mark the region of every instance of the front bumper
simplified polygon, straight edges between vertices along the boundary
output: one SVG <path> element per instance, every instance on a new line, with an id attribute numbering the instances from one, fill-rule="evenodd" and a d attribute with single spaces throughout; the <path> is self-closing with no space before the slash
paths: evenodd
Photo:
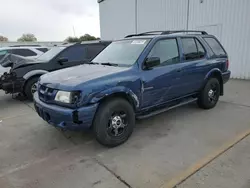
<path id="1" fill-rule="evenodd" d="M 98 104 L 94 104 L 89 106 L 82 107 L 77 109 L 73 109 L 62 107 L 57 105 L 47 104 L 43 102 L 39 99 L 38 93 L 34 93 L 34 102 L 35 108 L 39 116 L 50 124 L 56 127 L 58 127 L 67 130 L 82 130 L 91 127 Z"/>
<path id="2" fill-rule="evenodd" d="M 228 71 L 222 73 L 222 77 L 224 85 L 227 81 L 228 83 L 229 78 L 230 80 L 231 71 L 228 70 Z"/>
<path id="3" fill-rule="evenodd" d="M 25 79 L 21 78 L 17 78 L 14 74 L 9 73 L 5 73 L 1 76 L 0 77 L 0 89 L 4 90 L 7 93 L 18 93 L 23 91 L 23 87 L 25 82 Z"/>

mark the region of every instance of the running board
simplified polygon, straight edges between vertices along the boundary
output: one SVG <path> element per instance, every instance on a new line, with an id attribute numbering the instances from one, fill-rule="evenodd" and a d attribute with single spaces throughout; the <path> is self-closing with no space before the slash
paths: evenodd
<path id="1" fill-rule="evenodd" d="M 193 99 L 190 100 L 186 101 L 185 101 L 173 106 L 168 107 L 154 111 L 151 112 L 151 113 L 144 115 L 140 115 L 135 118 L 139 119 L 143 119 L 159 114 L 175 108 L 191 103 L 197 101 L 197 98 Z"/>

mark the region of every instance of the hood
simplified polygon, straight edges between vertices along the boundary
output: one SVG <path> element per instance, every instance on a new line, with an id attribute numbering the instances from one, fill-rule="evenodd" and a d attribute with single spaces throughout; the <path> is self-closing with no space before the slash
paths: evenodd
<path id="1" fill-rule="evenodd" d="M 6 54 L 0 61 L 0 65 L 2 65 L 2 67 L 12 67 L 14 69 L 20 67 L 26 66 L 39 63 L 42 63 L 34 60 L 36 59 L 28 59 L 24 57 L 12 54 Z"/>
<path id="2" fill-rule="evenodd" d="M 116 67 L 112 66 L 96 65 L 92 65 L 84 64 L 86 65 L 81 65 L 56 71 L 46 74 L 41 77 L 40 83 L 56 89 L 58 89 L 62 88 L 62 86 L 70 88 L 78 86 L 80 84 L 96 79 L 106 76 L 124 71 L 125 71 L 129 68 L 125 67 Z"/>

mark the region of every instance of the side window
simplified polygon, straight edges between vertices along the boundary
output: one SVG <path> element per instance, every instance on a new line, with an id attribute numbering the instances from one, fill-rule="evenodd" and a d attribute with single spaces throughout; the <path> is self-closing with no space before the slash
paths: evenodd
<path id="1" fill-rule="evenodd" d="M 169 39 L 165 40 L 162 40 L 158 41 L 152 49 L 148 56 L 149 57 L 159 57 L 160 59 L 161 64 L 159 66 L 171 65 L 172 64 L 179 63 L 179 54 L 178 47 L 176 39 Z"/>
<path id="2" fill-rule="evenodd" d="M 205 52 L 204 48 L 201 44 L 200 41 L 199 41 L 196 39 L 195 39 L 197 47 L 198 55 L 198 57 L 203 58 L 205 57 Z"/>
<path id="3" fill-rule="evenodd" d="M 59 58 L 63 58 L 61 57 L 67 58 L 69 62 L 74 61 L 81 61 L 86 59 L 86 47 L 82 45 L 74 45 L 76 46 L 72 46 L 64 50 L 59 56 Z"/>
<path id="4" fill-rule="evenodd" d="M 199 41 L 197 39 L 193 38 L 181 38 L 182 42 L 184 54 L 184 60 L 188 61 L 197 60 L 203 58 L 205 55 L 205 51 L 203 47 Z"/>
<path id="5" fill-rule="evenodd" d="M 48 48 L 35 48 L 38 50 L 45 53 L 46 52 L 48 51 Z"/>
<path id="6" fill-rule="evenodd" d="M 8 51 L 10 52 L 8 53 L 16 54 L 14 55 L 19 55 L 25 57 L 34 56 L 38 55 L 36 53 L 28 49 L 12 49 Z"/>
<path id="7" fill-rule="evenodd" d="M 87 54 L 87 59 L 90 59 L 91 60 L 99 54 L 105 47 L 104 45 L 100 44 L 97 44 L 93 45 L 88 45 L 87 48 L 88 49 Z"/>
<path id="8" fill-rule="evenodd" d="M 204 39 L 208 44 L 214 53 L 214 54 L 219 56 L 220 55 L 226 55 L 226 53 L 223 49 L 220 43 L 215 39 L 210 37 L 211 38 L 205 38 L 204 36 Z"/>

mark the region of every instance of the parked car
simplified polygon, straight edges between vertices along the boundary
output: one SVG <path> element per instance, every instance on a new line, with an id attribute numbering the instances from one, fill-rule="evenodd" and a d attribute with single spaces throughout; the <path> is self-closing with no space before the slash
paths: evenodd
<path id="1" fill-rule="evenodd" d="M 104 145 L 112 147 L 124 143 L 132 134 L 136 119 L 146 118 L 179 106 L 192 102 L 197 101 L 199 107 L 206 109 L 211 109 L 216 105 L 220 95 L 223 95 L 224 89 L 223 84 L 227 82 L 230 76 L 228 56 L 226 52 L 217 39 L 213 36 L 208 34 L 204 31 L 167 31 L 163 32 L 150 32 L 133 35 L 128 36 L 124 39 L 116 41 L 111 44 L 95 58 L 90 65 L 83 65 L 50 73 L 42 76 L 38 84 L 38 91 L 34 96 L 35 107 L 38 114 L 48 123 L 66 130 L 80 130 L 92 127 L 96 137 L 97 141 Z"/>
<path id="2" fill-rule="evenodd" d="M 49 50 L 47 47 L 37 46 L 12 46 L 10 47 L 1 47 L 0 50 L 0 60 L 7 54 L 12 54 L 22 56 L 28 58 L 34 59 L 38 57 Z"/>
<path id="3" fill-rule="evenodd" d="M 28 62 L 33 62 L 34 60 L 26 58 L 22 56 L 11 54 L 7 53 L 9 54 L 7 54 L 1 59 L 0 60 L 0 78 L 6 71 L 6 73 L 10 70 L 12 65 L 15 64 L 23 62 L 27 63 Z"/>
<path id="4" fill-rule="evenodd" d="M 10 72 L 5 74 L 1 76 L 0 81 L 0 89 L 3 89 L 7 93 L 23 93 L 28 99 L 33 100 L 33 94 L 37 88 L 37 82 L 40 76 L 46 73 L 57 70 L 78 65 L 83 64 L 90 61 L 105 48 L 112 42 L 108 41 L 95 41 L 93 42 L 89 42 L 67 45 L 66 46 L 54 47 L 34 60 L 29 59 L 17 61 L 8 61 L 4 63 L 3 67 L 11 67 Z"/>

